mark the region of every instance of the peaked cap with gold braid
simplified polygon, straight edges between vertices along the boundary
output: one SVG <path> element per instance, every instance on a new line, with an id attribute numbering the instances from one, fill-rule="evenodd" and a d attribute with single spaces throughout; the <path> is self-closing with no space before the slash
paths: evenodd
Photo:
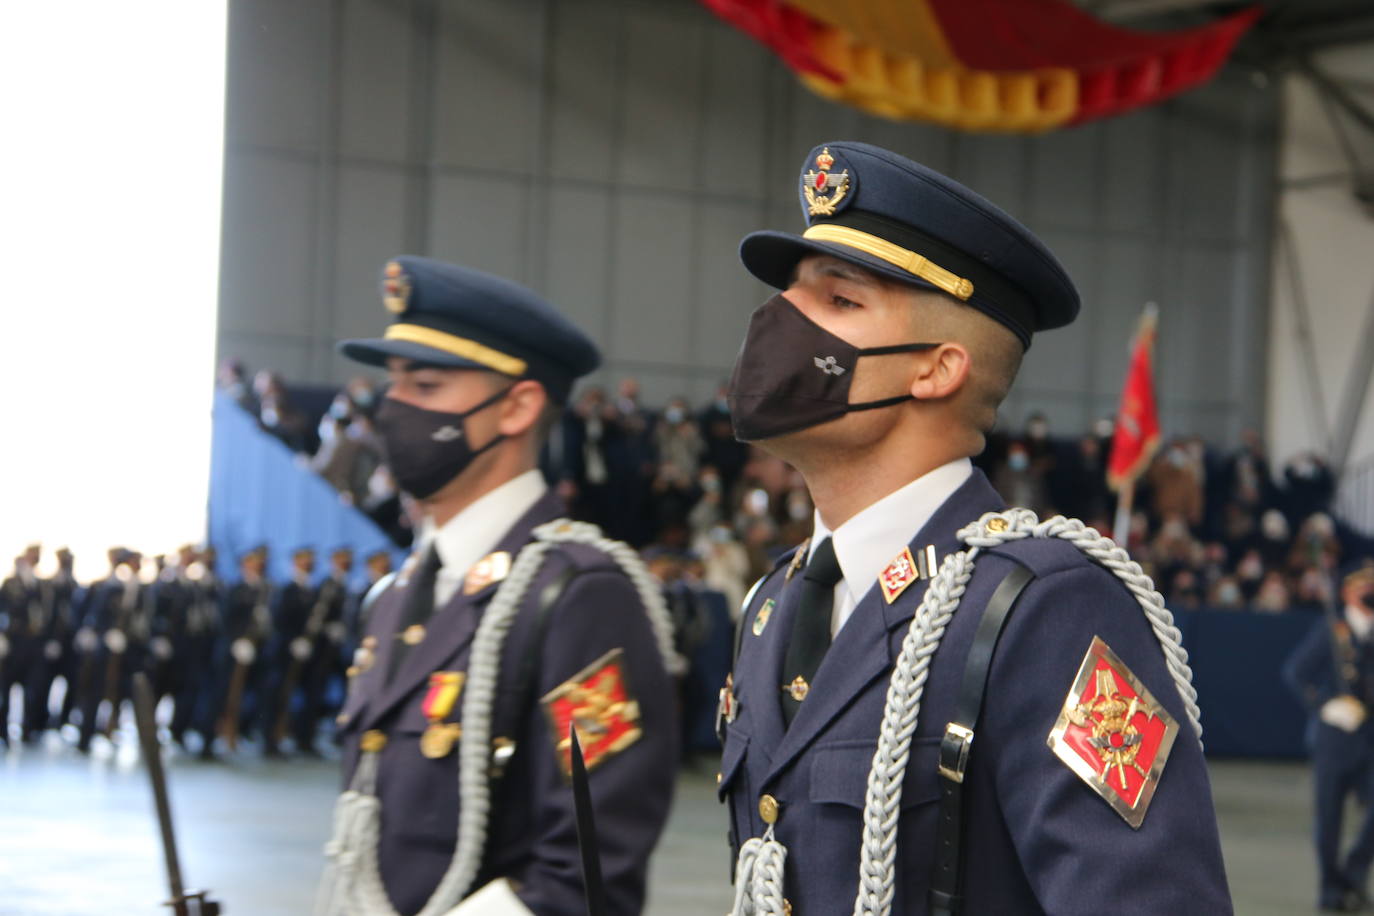
<path id="1" fill-rule="evenodd" d="M 785 289 L 798 262 L 807 254 L 821 253 L 847 260 L 886 278 L 941 292 L 982 312 L 1010 328 L 1028 348 L 1032 333 L 1070 324 L 1079 312 L 1079 294 L 1054 255 L 1025 227 L 990 202 L 942 174 L 889 151 L 863 143 L 836 141 L 815 147 L 802 165 L 799 191 L 807 228 L 801 235 L 772 231 L 751 232 L 741 243 L 740 256 L 748 271 L 775 288 Z"/>
<path id="2" fill-rule="evenodd" d="M 564 404 L 575 380 L 598 367 L 601 356 L 591 339 L 543 298 L 513 282 L 466 267 L 411 255 L 400 255 L 385 264 L 381 279 L 382 302 L 394 318 L 381 339 L 345 340 L 338 345 L 341 352 L 353 360 L 382 367 L 390 356 L 402 357 L 427 365 L 488 370 L 516 378 L 528 378 L 541 382 L 554 400 Z"/>

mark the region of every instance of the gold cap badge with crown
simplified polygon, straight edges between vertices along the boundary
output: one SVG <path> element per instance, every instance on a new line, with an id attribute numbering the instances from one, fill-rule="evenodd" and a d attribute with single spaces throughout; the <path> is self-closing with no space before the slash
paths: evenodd
<path id="1" fill-rule="evenodd" d="M 839 204 L 848 193 L 850 182 L 848 170 L 846 169 L 837 174 L 830 171 L 836 161 L 826 147 L 814 160 L 816 168 L 804 173 L 802 180 L 802 187 L 810 216 L 833 216 Z"/>

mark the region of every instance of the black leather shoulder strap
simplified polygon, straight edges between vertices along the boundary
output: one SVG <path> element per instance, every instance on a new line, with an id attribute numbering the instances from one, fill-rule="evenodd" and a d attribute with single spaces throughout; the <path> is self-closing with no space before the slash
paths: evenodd
<path id="1" fill-rule="evenodd" d="M 530 636 L 523 647 L 513 684 L 513 703 L 504 707 L 498 703 L 493 724 L 493 734 L 515 740 L 524 733 L 527 720 L 535 703 L 540 661 L 552 611 L 570 584 L 581 572 L 576 566 L 569 565 L 543 587 L 537 596 Z M 497 776 L 503 775 L 507 757 L 498 761 L 494 769 Z"/>
<path id="2" fill-rule="evenodd" d="M 993 655 L 1008 616 L 1024 589 L 1036 577 L 1031 570 L 1018 562 L 1004 577 L 984 609 L 968 653 L 952 722 L 948 724 L 940 747 L 939 766 L 941 795 L 934 869 L 931 878 L 930 902 L 932 916 L 958 916 L 962 907 L 961 879 L 962 855 L 963 782 L 985 694 Z"/>

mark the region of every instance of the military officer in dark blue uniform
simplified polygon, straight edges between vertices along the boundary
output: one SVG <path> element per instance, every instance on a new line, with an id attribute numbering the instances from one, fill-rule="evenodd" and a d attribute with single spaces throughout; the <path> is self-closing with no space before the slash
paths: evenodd
<path id="1" fill-rule="evenodd" d="M 302 547 L 292 551 L 292 578 L 275 591 L 271 604 L 272 636 L 265 650 L 263 663 L 264 701 L 261 708 L 261 728 L 264 738 L 264 753 L 268 756 L 280 756 L 279 746 L 290 730 L 293 705 L 312 652 L 314 631 L 322 624 L 316 624 L 318 592 L 313 580 L 316 558 L 314 548 Z"/>
<path id="2" fill-rule="evenodd" d="M 804 233 L 756 232 L 742 241 L 741 260 L 754 275 L 782 292 L 753 313 L 728 393 L 736 434 L 797 467 L 816 505 L 813 536 L 759 583 L 744 604 L 735 669 L 720 697 L 724 751 L 719 786 L 736 855 L 736 912 L 952 914 L 1227 914 L 1231 909 L 1188 670 L 1167 615 L 1144 576 L 1107 539 L 1066 520 L 1040 526 L 1029 512 L 1009 510 L 969 458 L 979 453 L 1034 333 L 1069 324 L 1079 311 L 1079 295 L 1054 256 L 1022 225 L 976 194 L 915 162 L 867 144 L 834 141 L 807 154 L 800 179 Z"/>
<path id="3" fill-rule="evenodd" d="M 240 556 L 240 579 L 226 591 L 220 635 L 216 648 L 216 682 L 213 701 L 210 705 L 214 733 L 224 737 L 228 750 L 236 750 L 241 733 L 261 717 L 262 703 L 267 702 L 263 695 L 263 661 L 261 656 L 272 635 L 271 605 L 273 592 L 272 584 L 266 578 L 267 548 L 259 545 Z"/>
<path id="4" fill-rule="evenodd" d="M 108 710 L 102 731 L 108 738 L 118 729 L 123 703 L 131 697 L 132 675 L 143 669 L 147 659 L 153 617 L 152 590 L 141 581 L 142 557 L 138 551 L 119 549 L 112 557 L 112 574 L 95 589 L 87 606 L 82 626 L 83 648 L 91 665 L 82 704 L 82 720 L 77 750 L 87 754 L 97 729 L 97 715 L 102 705 Z"/>
<path id="5" fill-rule="evenodd" d="M 51 597 L 46 583 L 37 576 L 36 567 L 41 557 L 41 548 L 34 544 L 15 559 L 13 573 L 0 584 L 0 744 L 8 744 L 9 695 L 16 684 L 22 689 L 21 734 L 25 744 L 35 741 L 46 724 L 46 694 L 41 693 L 47 681 L 45 675 L 48 664 L 44 651 L 51 618 Z"/>
<path id="6" fill-rule="evenodd" d="M 63 700 L 55 725 L 61 726 L 68 722 L 78 696 L 78 679 L 80 668 L 80 654 L 75 650 L 74 639 L 87 591 L 74 577 L 74 557 L 70 550 L 64 547 L 57 550 L 58 570 L 48 582 L 52 603 L 52 614 L 49 639 L 45 647 L 45 653 L 49 659 L 46 685 L 43 690 L 44 697 L 50 697 L 53 680 L 61 676 L 65 685 Z"/>
<path id="7" fill-rule="evenodd" d="M 352 914 L 436 912 L 570 916 L 586 913 L 570 773 L 569 726 L 575 726 L 585 752 L 609 914 L 636 914 L 643 908 L 648 861 L 668 813 L 676 760 L 670 624 L 655 585 L 632 552 L 589 526 L 560 520 L 565 511 L 537 469 L 540 450 L 576 379 L 597 367 L 600 354 L 586 336 L 538 296 L 499 278 L 429 259 L 404 256 L 386 265 L 382 299 L 395 318 L 381 340 L 344 342 L 344 354 L 387 369 L 392 384 L 375 420 L 398 483 L 418 501 L 426 519 L 406 567 L 371 594 L 367 629 L 351 671 L 349 694 L 341 715 L 348 792 L 341 796 L 325 910 Z"/>
<path id="8" fill-rule="evenodd" d="M 1309 731 L 1314 770 L 1316 847 L 1320 873 L 1319 906 L 1325 911 L 1352 912 L 1366 908 L 1369 871 L 1374 855 L 1374 725 L 1367 712 L 1374 704 L 1374 565 L 1365 562 L 1344 575 L 1340 592 L 1342 610 L 1327 616 L 1293 652 L 1284 667 L 1284 678 L 1312 714 Z M 1352 846 L 1343 856 L 1340 851 L 1344 804 L 1352 793 L 1366 805 L 1365 816 Z"/>

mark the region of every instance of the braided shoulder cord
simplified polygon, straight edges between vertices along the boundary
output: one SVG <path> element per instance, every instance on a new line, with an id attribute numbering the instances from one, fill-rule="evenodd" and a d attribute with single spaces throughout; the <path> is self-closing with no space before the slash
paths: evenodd
<path id="1" fill-rule="evenodd" d="M 1012 509 L 999 513 L 988 513 L 957 533 L 968 549 L 946 557 L 913 617 L 889 683 L 877 748 L 871 765 L 866 794 L 858 890 L 853 911 L 856 916 L 890 916 L 895 889 L 895 856 L 902 787 L 930 664 L 971 577 L 977 557 L 984 550 L 1027 537 L 1063 538 L 1113 573 L 1129 590 L 1144 612 L 1159 643 L 1193 729 L 1201 738 L 1200 716 L 1181 635 L 1154 584 L 1126 551 L 1079 520 L 1058 516 L 1042 522 L 1028 509 Z M 782 913 L 784 906 L 781 873 L 786 851 L 770 827 L 762 839 L 750 839 L 741 848 L 736 868 L 736 899 L 732 916 Z"/>
<path id="2" fill-rule="evenodd" d="M 534 529 L 535 542 L 523 549 L 483 615 L 473 639 L 462 708 L 463 735 L 459 748 L 460 815 L 454 856 L 442 879 L 418 916 L 443 916 L 467 894 L 479 870 L 487 839 L 491 802 L 489 781 L 491 733 L 501 649 L 523 601 L 547 554 L 559 543 L 575 543 L 593 547 L 610 556 L 633 583 L 645 609 L 664 663 L 673 672 L 680 671 L 683 663 L 672 649 L 671 621 L 658 586 L 631 547 L 605 537 L 595 525 L 559 519 Z M 334 863 L 333 884 L 322 893 L 322 901 L 340 900 L 348 916 L 398 916 L 382 884 L 377 858 L 381 808 L 375 796 L 375 754 L 364 754 L 353 784 L 336 805 L 335 837 L 326 848 Z"/>
<path id="3" fill-rule="evenodd" d="M 1151 580 L 1123 549 L 1082 522 L 1058 516 L 1041 523 L 1029 509 L 1011 509 L 1001 513 L 989 513 L 957 533 L 969 550 L 949 556 L 928 590 L 910 628 L 892 676 L 877 747 L 870 772 L 864 816 L 859 885 L 853 912 L 857 916 L 889 916 L 895 887 L 895 856 L 901 791 L 929 662 L 972 572 L 979 551 L 1028 537 L 1061 537 L 1111 571 L 1132 593 L 1149 621 L 1185 707 L 1188 719 L 1200 739 L 1202 731 L 1186 652 L 1179 643 L 1181 635 Z"/>

